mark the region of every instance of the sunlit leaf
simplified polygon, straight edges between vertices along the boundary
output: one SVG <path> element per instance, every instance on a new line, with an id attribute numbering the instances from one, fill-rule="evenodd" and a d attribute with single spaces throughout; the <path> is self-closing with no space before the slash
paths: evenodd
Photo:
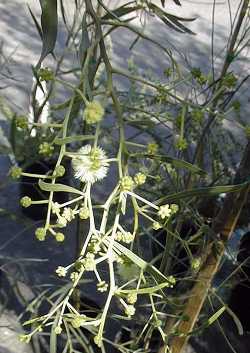
<path id="1" fill-rule="evenodd" d="M 58 24 L 57 5 L 57 0 L 40 0 L 40 3 L 42 11 L 41 19 L 42 37 L 43 42 L 41 55 L 37 66 L 39 67 L 42 62 L 47 55 L 53 52 L 55 46 L 57 35 Z"/>
<path id="2" fill-rule="evenodd" d="M 82 195 L 84 195 L 85 194 L 81 191 L 77 189 L 67 185 L 61 184 L 55 184 L 47 183 L 41 180 L 39 180 L 38 184 L 41 189 L 41 190 L 49 192 L 53 191 L 54 192 L 64 192 L 77 194 Z"/>
<path id="3" fill-rule="evenodd" d="M 229 193 L 236 192 L 240 191 L 248 186 L 250 182 L 245 182 L 245 183 L 234 185 L 219 186 L 211 187 L 196 188 L 196 189 L 184 191 L 167 195 L 157 200 L 156 204 L 160 204 L 164 202 L 172 202 L 184 199 L 185 198 L 190 198 L 199 196 L 201 197 L 218 195 L 222 193 Z"/>
<path id="4" fill-rule="evenodd" d="M 94 136 L 90 135 L 79 135 L 75 136 L 71 136 L 64 138 L 56 138 L 54 142 L 57 145 L 62 145 L 74 142 L 84 141 L 94 139 Z"/>

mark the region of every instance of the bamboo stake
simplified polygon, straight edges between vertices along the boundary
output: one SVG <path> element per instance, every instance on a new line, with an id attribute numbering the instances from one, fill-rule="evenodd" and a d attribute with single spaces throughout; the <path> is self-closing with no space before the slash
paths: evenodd
<path id="1" fill-rule="evenodd" d="M 246 188 L 237 193 L 228 194 L 226 197 L 222 208 L 212 225 L 212 230 L 219 240 L 214 241 L 208 244 L 204 257 L 203 263 L 196 279 L 195 286 L 191 289 L 189 298 L 187 301 L 183 314 L 190 319 L 187 321 L 181 321 L 177 328 L 177 329 L 181 336 L 175 336 L 170 344 L 173 353 L 182 353 L 185 346 L 197 320 L 207 296 L 208 291 L 211 286 L 211 283 L 217 271 L 224 252 L 226 243 L 230 238 L 233 231 L 236 225 L 243 206 L 247 198 L 247 195 L 250 190 L 250 184 L 246 184 Z M 250 172 L 250 141 L 249 139 L 239 166 L 234 180 L 235 184 L 244 182 L 249 180 Z M 161 347 L 158 353 L 164 353 L 166 347 Z"/>

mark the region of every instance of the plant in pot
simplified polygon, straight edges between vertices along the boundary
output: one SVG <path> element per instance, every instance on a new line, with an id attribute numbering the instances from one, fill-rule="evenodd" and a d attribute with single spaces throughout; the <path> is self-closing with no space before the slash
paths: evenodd
<path id="1" fill-rule="evenodd" d="M 169 343 L 177 337 L 188 336 L 191 331 L 182 333 L 177 329 L 189 321 L 184 309 L 189 297 L 185 287 L 184 295 L 180 288 L 182 284 L 191 283 L 194 288 L 200 268 L 206 267 L 199 255 L 209 254 L 210 248 L 216 253 L 222 243 L 210 231 L 199 213 L 196 203 L 198 197 L 205 197 L 225 192 L 242 191 L 246 185 L 213 185 L 210 179 L 201 167 L 205 167 L 203 152 L 206 147 L 199 142 L 208 131 L 207 124 L 216 114 L 208 99 L 203 105 L 189 97 L 184 99 L 175 89 L 180 82 L 191 82 L 182 75 L 171 53 L 156 42 L 167 56 L 172 67 L 166 81 L 159 83 L 115 67 L 106 50 L 106 36 L 118 28 L 123 27 L 136 34 L 135 45 L 139 37 L 156 43 L 129 23 L 131 18 L 124 20 L 122 16 L 145 11 L 158 18 L 165 23 L 184 32 L 188 32 L 177 16 L 172 16 L 150 1 L 128 3 L 115 9 L 108 9 L 101 1 L 94 7 L 91 1 L 86 0 L 81 12 L 77 1 L 75 15 L 81 17 L 77 32 L 73 37 L 71 28 L 69 38 L 77 48 L 79 60 L 74 83 L 56 78 L 57 83 L 68 89 L 68 99 L 60 104 L 65 110 L 58 135 L 54 140 L 53 130 L 49 132 L 49 138 L 39 144 L 38 153 L 50 154 L 53 141 L 59 146 L 57 160 L 52 174 L 34 172 L 30 174 L 16 168 L 11 171 L 14 176 L 25 176 L 39 179 L 38 186 L 42 192 L 48 192 L 46 199 L 34 201 L 28 194 L 21 200 L 24 207 L 37 203 L 46 205 L 46 220 L 42 227 L 37 228 L 35 234 L 38 241 L 46 241 L 50 235 L 61 241 L 65 238 L 59 228 L 67 226 L 73 219 L 78 219 L 78 247 L 74 261 L 56 269 L 57 275 L 68 280 L 67 285 L 48 297 L 49 307 L 37 312 L 24 324 L 30 328 L 20 339 L 28 341 L 50 328 L 50 352 L 56 352 L 58 336 L 66 337 L 63 352 L 72 352 L 71 338 L 75 328 L 89 329 L 92 334 L 91 342 L 103 351 L 110 345 L 123 352 L 153 350 L 153 337 L 158 331 L 157 346 L 164 344 L 163 350 L 167 352 Z M 124 323 L 131 320 L 138 329 L 130 342 L 119 344 L 108 339 L 105 330 L 110 319 Z M 81 311 L 79 291 L 89 291 L 84 282 L 85 278 L 94 280 L 93 296 L 99 291 L 102 295 L 102 305 L 97 316 L 91 316 Z M 42 6 L 43 48 L 56 37 L 57 2 L 44 2 L 48 6 Z M 148 251 L 146 235 L 152 238 L 153 231 L 161 229 L 167 234 L 160 270 L 156 267 Z M 189 256 L 187 281 L 174 277 L 174 260 L 183 249 Z M 63 163 L 68 157 L 71 161 L 75 180 L 75 188 L 59 182 L 57 178 Z M 114 74 L 133 82 L 134 97 L 117 89 Z M 197 227 L 193 232 L 185 231 L 185 237 L 181 233 L 185 217 L 192 218 Z M 99 64 L 104 64 L 105 77 L 103 86 L 94 85 Z M 200 84 L 209 86 L 209 80 L 197 71 L 191 73 Z M 70 197 L 70 201 L 62 203 L 56 201 L 56 195 L 62 192 Z M 110 123 L 102 103 L 106 99 L 113 114 Z M 192 116 L 200 123 L 191 131 L 187 129 Z M 76 135 L 73 126 L 80 118 L 82 122 L 80 134 Z M 192 148 L 199 146 L 198 157 L 193 159 Z M 42 56 L 40 61 L 54 49 L 54 43 Z M 168 152 L 167 139 L 174 151 L 174 157 Z M 225 92 L 225 87 L 214 93 L 215 97 Z M 62 6 L 62 16 L 68 30 L 65 12 Z M 191 252 L 193 246 L 199 248 L 199 252 Z M 144 90 L 137 90 L 137 85 L 144 85 Z M 149 136 L 158 141 L 148 143 Z M 57 128 L 53 120 L 49 127 Z M 31 122 L 37 130 L 39 123 Z M 170 139 L 165 131 L 171 130 Z M 137 130 L 132 135 L 131 126 Z M 139 139 L 146 135 L 146 142 Z M 79 147 L 70 143 L 82 143 Z M 197 158 L 200 166 L 194 165 Z M 104 192 L 98 196 L 98 189 Z M 159 120 L 163 134 L 159 130 Z M 81 38 L 78 44 L 75 38 Z M 221 314 L 221 309 L 214 317 Z M 212 94 L 212 102 L 216 101 Z"/>

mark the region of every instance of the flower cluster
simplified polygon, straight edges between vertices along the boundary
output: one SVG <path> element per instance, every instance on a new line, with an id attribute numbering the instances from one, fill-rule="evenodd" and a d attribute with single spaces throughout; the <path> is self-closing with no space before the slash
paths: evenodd
<path id="1" fill-rule="evenodd" d="M 97 101 L 93 101 L 89 103 L 88 103 L 85 109 L 84 113 L 84 117 L 87 124 L 94 124 L 100 122 L 103 118 L 104 114 L 104 110 L 101 104 Z"/>
<path id="2" fill-rule="evenodd" d="M 98 147 L 93 147 L 90 145 L 85 145 L 79 149 L 76 156 L 72 158 L 72 166 L 75 173 L 75 177 L 82 182 L 88 183 L 93 183 L 106 177 L 108 170 L 109 164 L 107 160 L 107 157 L 105 153 L 102 148 Z"/>

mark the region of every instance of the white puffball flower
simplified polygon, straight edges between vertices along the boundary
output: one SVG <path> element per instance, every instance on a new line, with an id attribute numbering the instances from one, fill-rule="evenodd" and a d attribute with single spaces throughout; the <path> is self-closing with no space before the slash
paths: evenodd
<path id="1" fill-rule="evenodd" d="M 106 154 L 102 148 L 98 147 L 93 147 L 89 144 L 80 148 L 77 152 L 79 155 L 72 157 L 72 166 L 75 173 L 75 178 L 79 179 L 83 182 L 88 182 L 93 183 L 106 177 L 108 170 L 109 164 Z"/>

